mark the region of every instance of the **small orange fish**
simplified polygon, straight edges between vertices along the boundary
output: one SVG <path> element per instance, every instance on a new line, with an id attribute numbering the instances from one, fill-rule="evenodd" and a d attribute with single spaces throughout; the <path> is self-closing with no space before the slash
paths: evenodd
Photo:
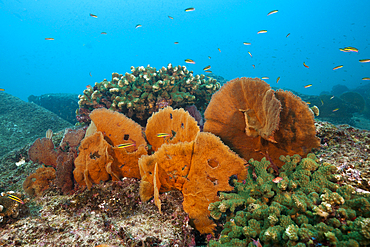
<path id="1" fill-rule="evenodd" d="M 310 67 L 306 65 L 304 61 L 303 63 L 304 67 L 308 68 Z"/>
<path id="2" fill-rule="evenodd" d="M 304 88 L 308 88 L 312 86 L 312 84 L 307 84 L 309 85 L 305 85 Z"/>
<path id="3" fill-rule="evenodd" d="M 54 38 L 45 38 L 45 40 L 54 40 Z"/>
<path id="4" fill-rule="evenodd" d="M 210 58 L 212 57 L 208 56 L 209 59 L 212 59 Z"/>
<path id="5" fill-rule="evenodd" d="M 195 64 L 195 61 L 191 59 L 185 59 L 185 61 L 186 63 Z"/>
<path id="6" fill-rule="evenodd" d="M 121 148 L 126 148 L 130 147 L 135 146 L 135 143 L 123 143 L 125 144 L 120 144 L 116 147 Z"/>
<path id="7" fill-rule="evenodd" d="M 255 68 L 255 66 L 256 65 L 252 64 L 253 68 Z"/>
<path id="8" fill-rule="evenodd" d="M 96 18 L 98 18 L 98 16 L 90 13 L 90 16 Z"/>
<path id="9" fill-rule="evenodd" d="M 175 19 L 173 17 L 169 16 L 168 17 L 168 18 L 173 19 Z"/>
<path id="10" fill-rule="evenodd" d="M 174 42 L 174 44 L 179 44 L 179 42 Z"/>
<path id="11" fill-rule="evenodd" d="M 282 181 L 284 179 L 280 177 L 277 177 L 272 180 L 274 183 L 278 183 Z"/>
<path id="12" fill-rule="evenodd" d="M 333 70 L 335 70 L 339 69 L 343 67 L 343 65 L 340 65 L 333 68 Z"/>
<path id="13" fill-rule="evenodd" d="M 289 32 L 286 36 L 286 39 L 290 34 Z"/>
<path id="14" fill-rule="evenodd" d="M 5 91 L 5 89 L 1 88 L 0 87 L 0 91 Z"/>
<path id="15" fill-rule="evenodd" d="M 106 35 L 108 33 L 106 32 L 101 32 L 101 34 Z"/>
<path id="16" fill-rule="evenodd" d="M 278 83 L 280 79 L 280 77 L 278 77 L 276 81 L 276 83 Z"/>
<path id="17" fill-rule="evenodd" d="M 212 73 L 212 71 L 208 70 L 204 71 L 207 73 Z"/>
<path id="18" fill-rule="evenodd" d="M 218 48 L 218 51 L 221 52 L 221 50 L 222 49 Z"/>
<path id="19" fill-rule="evenodd" d="M 251 45 L 251 43 L 247 42 L 243 42 L 244 45 Z"/>
<path id="20" fill-rule="evenodd" d="M 261 30 L 256 33 L 258 34 L 267 33 L 267 30 Z"/>

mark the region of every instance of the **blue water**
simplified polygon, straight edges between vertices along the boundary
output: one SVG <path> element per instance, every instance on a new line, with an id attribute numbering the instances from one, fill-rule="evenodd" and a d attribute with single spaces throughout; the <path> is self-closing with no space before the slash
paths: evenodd
<path id="1" fill-rule="evenodd" d="M 131 66 L 150 65 L 158 69 L 170 63 L 174 65 L 185 65 L 196 74 L 203 73 L 204 66 L 211 65 L 211 71 L 229 80 L 238 77 L 270 77 L 267 81 L 270 85 L 289 89 L 308 94 L 318 94 L 323 91 L 330 91 L 333 85 L 340 84 L 353 88 L 368 83 L 361 78 L 370 76 L 370 63 L 360 63 L 358 59 L 370 59 L 370 0 L 349 1 L 319 0 L 309 1 L 239 1 L 235 0 L 221 1 L 210 0 L 186 1 L 153 0 L 149 1 L 115 0 L 94 1 L 74 0 L 0 0 L 0 62 L 0 88 L 24 100 L 31 94 L 38 95 L 49 93 L 82 93 L 86 86 L 111 78 L 111 72 L 128 73 Z M 360 52 L 343 53 L 339 49 L 348 46 L 356 47 Z M 186 64 L 184 59 L 194 59 L 195 64 Z M 184 12 L 188 7 L 194 7 L 196 11 Z M 261 29 L 266 29 L 268 33 L 256 34 Z M 343 68 L 333 71 L 334 66 L 343 65 Z M 277 13 L 267 16 L 269 12 L 276 9 Z M 243 45 L 243 42 L 251 42 L 251 46 Z M 313 84 L 311 88 L 304 88 L 306 84 Z M 49 42 L 44 38 L 55 38 Z M 303 66 L 304 61 L 310 68 Z M 94 19 L 90 14 L 98 15 Z M 281 78 L 277 85 L 276 78 Z M 134 28 L 140 23 L 142 27 Z M 100 32 L 107 32 L 106 36 Z"/>

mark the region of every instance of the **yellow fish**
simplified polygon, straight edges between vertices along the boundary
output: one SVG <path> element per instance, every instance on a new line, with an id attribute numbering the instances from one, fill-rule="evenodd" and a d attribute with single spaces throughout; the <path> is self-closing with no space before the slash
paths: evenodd
<path id="1" fill-rule="evenodd" d="M 252 55 L 248 50 L 248 54 L 252 57 Z"/>
<path id="2" fill-rule="evenodd" d="M 0 87 L 0 91 L 5 91 L 5 89 L 1 88 Z"/>
<path id="3" fill-rule="evenodd" d="M 308 88 L 312 86 L 312 84 L 307 84 L 309 85 L 305 85 L 304 88 Z"/>
<path id="4" fill-rule="evenodd" d="M 157 137 L 161 138 L 165 137 L 169 137 L 171 135 L 167 133 L 159 133 L 158 132 Z"/>
<path id="5" fill-rule="evenodd" d="M 269 77 L 262 77 L 261 79 L 266 80 L 264 79 L 269 79 Z"/>
<path id="6" fill-rule="evenodd" d="M 208 70 L 204 71 L 207 73 L 212 73 L 212 71 Z"/>
<path id="7" fill-rule="evenodd" d="M 340 65 L 333 68 L 333 70 L 335 70 L 339 69 L 343 67 L 343 65 Z"/>
<path id="8" fill-rule="evenodd" d="M 370 59 L 360 59 L 359 62 L 363 63 L 367 63 L 370 62 Z"/>
<path id="9" fill-rule="evenodd" d="M 289 32 L 286 36 L 286 39 L 290 34 Z"/>
<path id="10" fill-rule="evenodd" d="M 195 64 L 195 61 L 191 59 L 185 59 L 185 62 L 188 63 Z"/>
<path id="11" fill-rule="evenodd" d="M 267 15 L 268 17 L 270 15 L 278 12 L 278 10 L 274 10 L 270 11 Z"/>
<path id="12" fill-rule="evenodd" d="M 140 24 L 138 24 L 134 27 L 137 28 L 142 27 L 142 25 Z"/>
<path id="13" fill-rule="evenodd" d="M 194 11 L 196 9 L 192 7 L 188 8 L 186 8 L 185 11 L 186 12 Z"/>
<path id="14" fill-rule="evenodd" d="M 361 79 L 363 80 L 370 80 L 370 77 L 365 77 L 363 78 Z M 3 89 L 2 91 L 4 91 Z"/>
<path id="15" fill-rule="evenodd" d="M 211 65 L 209 65 L 204 68 L 202 69 L 205 71 L 210 69 L 211 67 Z"/>
<path id="16" fill-rule="evenodd" d="M 243 42 L 244 45 L 251 45 L 251 43 L 249 42 Z"/>
<path id="17" fill-rule="evenodd" d="M 212 57 L 208 56 L 209 59 L 212 59 L 210 58 Z"/>
<path id="18" fill-rule="evenodd" d="M 135 146 L 135 143 L 123 143 L 125 144 L 120 144 L 116 147 L 121 148 L 126 148 L 130 147 Z"/>
<path id="19" fill-rule="evenodd" d="M 221 52 L 221 50 L 222 49 L 218 48 L 218 51 Z"/>
<path id="20" fill-rule="evenodd" d="M 339 108 L 337 108 L 332 111 L 333 112 L 335 112 L 339 110 Z"/>
<path id="21" fill-rule="evenodd" d="M 173 19 L 175 19 L 173 17 L 169 16 L 168 17 L 168 18 Z"/>
<path id="22" fill-rule="evenodd" d="M 278 83 L 280 79 L 280 77 L 278 77 L 276 81 L 276 83 Z"/>
<path id="23" fill-rule="evenodd" d="M 266 33 L 267 33 L 267 30 L 261 30 L 257 32 L 257 34 Z"/>
<path id="24" fill-rule="evenodd" d="M 334 95 L 330 97 L 330 100 L 334 98 L 335 96 Z"/>
<path id="25" fill-rule="evenodd" d="M 8 195 L 8 198 L 18 202 L 22 204 L 24 204 L 24 202 L 19 198 L 13 195 Z"/>
<path id="26" fill-rule="evenodd" d="M 96 18 L 98 18 L 98 16 L 90 13 L 90 16 Z"/>
<path id="27" fill-rule="evenodd" d="M 174 44 L 179 44 L 179 42 L 174 42 Z"/>
<path id="28" fill-rule="evenodd" d="M 45 38 L 45 40 L 54 40 L 54 38 Z"/>

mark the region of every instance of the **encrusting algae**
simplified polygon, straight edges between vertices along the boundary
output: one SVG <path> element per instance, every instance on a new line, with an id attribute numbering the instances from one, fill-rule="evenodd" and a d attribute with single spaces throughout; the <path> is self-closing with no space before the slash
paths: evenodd
<path id="1" fill-rule="evenodd" d="M 60 144 L 56 146 L 50 138 L 37 139 L 29 153 L 34 161 L 49 166 L 40 168 L 24 182 L 25 190 L 37 202 L 43 204 L 40 220 L 30 219 L 39 232 L 46 232 L 45 236 L 35 233 L 35 242 L 20 234 L 26 243 L 49 244 L 53 236 L 60 236 L 82 245 L 91 243 L 98 244 L 164 245 L 195 246 L 195 238 L 189 227 L 188 222 L 209 240 L 209 246 L 363 246 L 370 245 L 370 194 L 358 193 L 356 189 L 344 183 L 343 177 L 337 173 L 336 166 L 318 160 L 311 150 L 321 145 L 315 134 L 314 116 L 305 102 L 290 92 L 271 89 L 269 85 L 259 79 L 241 78 L 229 82 L 210 98 L 212 93 L 220 87 L 213 81 L 203 83 L 203 78 L 184 72 L 186 68 L 169 66 L 159 71 L 159 78 L 155 68 L 134 67 L 131 73 L 124 76 L 114 73 L 111 82 L 105 81 L 87 89 L 80 98 L 80 118 L 91 120 L 90 127 L 66 131 Z M 195 103 L 202 109 L 210 101 L 205 113 L 206 122 L 202 133 L 198 114 L 198 122 L 184 109 L 173 109 Z M 94 241 L 89 232 L 113 241 Z M 5 203 L 0 210 L 0 217 L 8 210 Z M 206 95 L 197 92 L 202 86 L 208 89 Z M 16 243 L 8 238 L 5 243 Z M 16 234 L 8 229 L 6 234 Z M 140 124 L 132 120 L 128 116 L 138 120 Z M 78 229 L 80 224 L 86 230 Z M 19 226 L 26 224 L 20 220 Z"/>

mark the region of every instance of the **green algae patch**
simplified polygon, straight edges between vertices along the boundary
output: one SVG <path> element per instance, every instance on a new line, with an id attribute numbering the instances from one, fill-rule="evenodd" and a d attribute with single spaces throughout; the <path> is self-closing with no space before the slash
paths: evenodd
<path id="1" fill-rule="evenodd" d="M 283 179 L 275 179 L 274 171 L 270 167 L 270 162 L 263 158 L 260 162 L 252 159 L 249 162 L 247 179 L 242 182 L 234 181 L 235 193 L 220 193 L 220 201 L 210 204 L 209 209 L 213 218 L 220 221 L 226 221 L 218 241 L 210 241 L 208 246 L 254 246 L 252 239 L 259 239 L 263 247 L 282 246 L 368 246 L 370 242 L 370 194 L 357 193 L 354 187 L 347 185 L 341 185 L 341 176 L 337 174 L 337 167 L 325 162 L 320 164 L 314 154 L 308 154 L 306 158 L 302 158 L 298 155 L 279 157 L 285 164 L 280 170 L 278 176 Z"/>

